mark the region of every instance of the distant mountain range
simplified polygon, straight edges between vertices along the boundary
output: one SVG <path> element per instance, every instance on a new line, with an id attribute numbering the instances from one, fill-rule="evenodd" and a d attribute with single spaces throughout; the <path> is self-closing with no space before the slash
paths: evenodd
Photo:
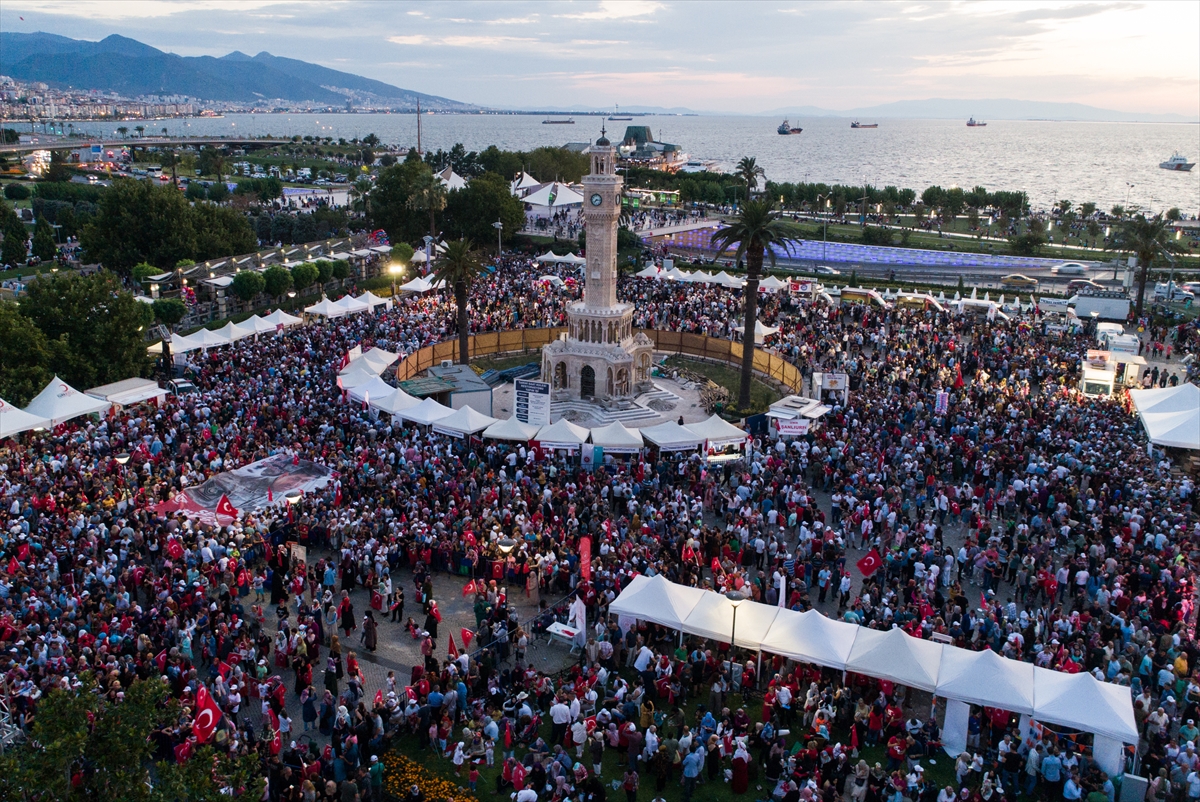
<path id="1" fill-rule="evenodd" d="M 422 109 L 439 111 L 470 111 L 478 107 L 445 98 L 425 94 L 294 59 L 279 57 L 263 52 L 252 57 L 237 51 L 221 57 L 186 57 L 170 54 L 129 38 L 112 35 L 98 42 L 72 39 L 52 34 L 0 32 L 0 73 L 21 81 L 41 81 L 56 87 L 113 91 L 126 96 L 153 95 L 185 95 L 203 100 L 249 102 L 277 99 L 343 106 L 348 101 L 387 105 L 399 109 L 414 109 L 419 99 Z"/>
<path id="2" fill-rule="evenodd" d="M 1100 108 L 1083 104 L 1005 99 L 984 99 L 978 100 L 933 98 L 922 100 L 905 100 L 879 105 L 842 110 L 834 110 L 813 106 L 782 107 L 760 113 L 765 116 L 785 116 L 794 118 L 831 116 L 860 118 L 865 121 L 878 118 L 941 119 L 981 119 L 1131 122 L 1196 122 L 1197 118 L 1176 114 L 1164 114 L 1125 112 Z"/>

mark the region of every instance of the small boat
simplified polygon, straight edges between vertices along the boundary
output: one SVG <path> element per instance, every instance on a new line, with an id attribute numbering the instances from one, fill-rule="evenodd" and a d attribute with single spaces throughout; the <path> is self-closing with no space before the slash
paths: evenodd
<path id="1" fill-rule="evenodd" d="M 857 121 L 852 122 L 850 127 L 853 129 L 875 129 L 879 127 L 877 123 L 873 124 L 864 124 Z"/>
<path id="2" fill-rule="evenodd" d="M 966 123 L 967 127 L 984 127 L 988 124 L 984 121 L 976 121 L 972 116 Z"/>
<path id="3" fill-rule="evenodd" d="M 1189 163 L 1185 157 L 1176 152 L 1166 161 L 1159 164 L 1160 168 L 1173 171 L 1191 171 L 1196 163 Z"/>
<path id="4" fill-rule="evenodd" d="M 575 121 L 572 119 L 561 120 L 553 119 L 546 119 L 542 121 L 542 124 L 556 125 L 575 124 Z"/>
<path id="5" fill-rule="evenodd" d="M 783 135 L 800 134 L 803 129 L 790 127 L 789 121 L 786 119 L 777 127 L 777 133 Z"/>
<path id="6" fill-rule="evenodd" d="M 615 105 L 613 114 L 607 118 L 610 121 L 632 121 L 632 116 L 619 116 L 619 105 Z"/>

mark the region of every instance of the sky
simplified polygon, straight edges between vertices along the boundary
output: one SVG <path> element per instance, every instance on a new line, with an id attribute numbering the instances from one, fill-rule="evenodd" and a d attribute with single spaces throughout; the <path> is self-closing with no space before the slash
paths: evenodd
<path id="1" fill-rule="evenodd" d="M 688 2 L 669 0 L 615 0 L 522 2 L 356 2 L 352 0 L 5 0 L 0 10 L 0 31 L 47 32 L 95 41 L 115 32 L 180 55 L 222 55 L 236 49 L 252 54 L 264 51 L 318 63 L 406 88 L 489 107 L 520 108 L 635 106 L 684 107 L 704 111 L 755 113 L 801 106 L 846 109 L 896 101 L 930 98 L 1002 98 L 1081 103 L 1127 112 L 1200 114 L 1200 3 L 1056 0 L 941 2 Z"/>

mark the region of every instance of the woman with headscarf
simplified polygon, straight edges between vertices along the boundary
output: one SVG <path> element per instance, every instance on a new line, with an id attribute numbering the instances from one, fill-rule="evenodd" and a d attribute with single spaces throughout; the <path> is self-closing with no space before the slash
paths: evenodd
<path id="1" fill-rule="evenodd" d="M 364 629 L 364 644 L 366 649 L 370 652 L 375 652 L 377 645 L 377 624 L 371 610 L 367 610 L 365 614 L 363 625 Z"/>
<path id="2" fill-rule="evenodd" d="M 750 755 L 746 747 L 745 738 L 737 738 L 732 761 L 732 768 L 731 791 L 735 794 L 744 794 L 748 788 Z"/>
<path id="3" fill-rule="evenodd" d="M 870 773 L 870 769 L 866 761 L 860 759 L 856 765 L 852 774 L 847 776 L 844 791 L 845 797 L 852 802 L 864 802 L 867 795 Z"/>

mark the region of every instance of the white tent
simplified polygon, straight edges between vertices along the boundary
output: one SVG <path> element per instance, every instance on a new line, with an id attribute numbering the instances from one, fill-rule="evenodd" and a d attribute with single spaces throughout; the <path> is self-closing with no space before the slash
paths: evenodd
<path id="1" fill-rule="evenodd" d="M 217 330 L 215 334 L 225 338 L 231 343 L 254 336 L 258 334 L 253 325 L 247 326 L 243 324 L 237 324 L 229 321 L 225 326 Z"/>
<path id="2" fill-rule="evenodd" d="M 764 651 L 823 666 L 844 670 L 860 626 L 831 619 L 815 610 L 800 612 L 785 609 L 780 612 L 773 625 L 762 641 L 761 647 Z"/>
<path id="3" fill-rule="evenodd" d="M 640 450 L 644 445 L 642 435 L 636 430 L 627 429 L 620 421 L 615 421 L 606 426 L 590 429 L 590 436 L 593 444 L 601 447 L 606 451 L 617 453 L 634 453 Z"/>
<path id="4" fill-rule="evenodd" d="M 1200 449 L 1200 388 L 1188 382 L 1172 388 L 1167 388 L 1130 391 L 1129 395 L 1136 409 L 1150 441 L 1158 445 L 1188 449 Z"/>
<path id="5" fill-rule="evenodd" d="M 172 353 L 179 354 L 201 347 L 193 343 L 189 338 L 172 331 L 170 348 Z M 160 341 L 147 348 L 148 353 L 157 354 L 161 354 L 163 350 L 163 343 Z"/>
<path id="6" fill-rule="evenodd" d="M 764 342 L 765 338 L 776 334 L 780 331 L 779 327 L 765 326 L 761 320 L 756 320 L 755 327 L 755 342 L 760 343 Z M 744 333 L 744 326 L 739 326 L 734 329 L 739 333 Z"/>
<path id="7" fill-rule="evenodd" d="M 734 277 L 722 270 L 713 277 L 713 283 L 730 288 L 740 288 L 744 285 L 742 279 Z"/>
<path id="8" fill-rule="evenodd" d="M 539 186 L 541 182 L 523 170 L 515 180 L 510 183 L 510 189 L 513 194 L 519 196 L 522 192 L 531 190 Z"/>
<path id="9" fill-rule="evenodd" d="M 703 283 L 705 284 L 714 283 L 714 277 L 712 273 L 701 270 L 697 270 L 691 274 L 689 281 L 696 283 Z"/>
<path id="10" fill-rule="evenodd" d="M 323 316 L 329 318 L 334 318 L 342 316 L 346 314 L 348 310 L 343 307 L 338 306 L 326 297 L 323 297 L 320 301 L 310 306 L 306 307 L 304 311 L 309 314 Z"/>
<path id="11" fill-rule="evenodd" d="M 454 410 L 443 405 L 431 398 L 424 398 L 416 405 L 400 411 L 399 415 L 403 420 L 422 425 L 429 425 L 451 415 Z"/>
<path id="12" fill-rule="evenodd" d="M 1069 674 L 1035 667 L 1033 679 L 1034 718 L 1039 721 L 1054 723 L 1092 732 L 1130 744 L 1138 744 L 1139 732 L 1134 718 L 1130 687 L 1101 682 L 1089 673 Z"/>
<path id="13" fill-rule="evenodd" d="M 515 418 L 500 420 L 487 427 L 482 434 L 484 438 L 491 439 L 527 442 L 535 438 L 539 430 L 538 425 L 523 423 Z"/>
<path id="14" fill-rule="evenodd" d="M 444 170 L 438 173 L 438 177 L 444 188 L 448 191 L 452 191 L 462 189 L 467 186 L 467 181 L 456 173 L 451 166 L 447 166 Z"/>
<path id="15" fill-rule="evenodd" d="M 770 274 L 759 282 L 759 289 L 773 292 L 788 287 L 787 283 Z"/>
<path id="16" fill-rule="evenodd" d="M 565 283 L 562 279 L 557 276 L 546 274 L 538 277 L 537 282 L 553 284 L 556 287 L 562 287 Z"/>
<path id="17" fill-rule="evenodd" d="M 396 289 L 403 292 L 423 293 L 433 289 L 432 283 L 423 277 L 416 277 L 401 285 Z"/>
<path id="18" fill-rule="evenodd" d="M 391 307 L 392 303 L 391 299 L 387 299 L 374 295 L 372 292 L 368 291 L 354 299 L 365 304 L 372 310 L 379 306 Z"/>
<path id="19" fill-rule="evenodd" d="M 609 607 L 609 613 L 627 616 L 682 630 L 684 621 L 708 591 L 673 584 L 661 576 L 648 577 L 640 575 L 634 578 Z"/>
<path id="20" fill-rule="evenodd" d="M 906 686 L 931 692 L 936 689 L 943 648 L 942 644 L 915 638 L 896 628 L 885 632 L 860 627 L 846 666 L 847 670 L 875 677 L 887 679 Z"/>
<path id="21" fill-rule="evenodd" d="M 979 651 L 957 648 L 946 648 L 943 652 L 935 695 L 976 705 L 997 707 L 1024 715 L 1034 713 L 1034 664 L 1005 658 L 990 650 Z"/>
<path id="22" fill-rule="evenodd" d="M 380 412 L 395 415 L 402 411 L 416 406 L 421 403 L 420 400 L 410 395 L 403 390 L 395 387 L 391 393 L 371 398 L 369 405 Z"/>
<path id="23" fill-rule="evenodd" d="M 173 336 L 172 348 L 175 353 L 182 353 L 194 350 L 205 349 L 227 345 L 233 341 L 227 335 L 203 328 L 180 339 L 178 347 Z"/>
<path id="24" fill-rule="evenodd" d="M 716 442 L 739 442 L 745 440 L 746 434 L 743 430 L 714 414 L 710 418 L 700 422 L 688 424 L 684 427 L 703 441 Z"/>
<path id="25" fill-rule="evenodd" d="M 563 418 L 554 423 L 548 424 L 540 428 L 535 438 L 547 448 L 574 449 L 587 441 L 590 431 Z"/>
<path id="26" fill-rule="evenodd" d="M 261 319 L 275 327 L 281 326 L 286 327 L 302 324 L 302 318 L 292 315 L 281 310 L 276 310 Z"/>
<path id="27" fill-rule="evenodd" d="M 661 278 L 678 281 L 689 281 L 692 274 L 674 267 L 672 267 L 661 275 Z"/>
<path id="28" fill-rule="evenodd" d="M 346 390 L 366 384 L 379 377 L 379 372 L 367 364 L 359 362 L 351 365 L 338 374 L 337 384 L 340 389 Z"/>
<path id="29" fill-rule="evenodd" d="M 351 400 L 359 402 L 376 398 L 382 398 L 392 394 L 397 388 L 387 384 L 380 376 L 376 375 L 369 380 L 347 388 L 348 395 Z"/>
<path id="30" fill-rule="evenodd" d="M 545 185 L 527 195 L 522 199 L 524 203 L 534 206 L 542 207 L 547 210 L 554 210 L 569 206 L 581 206 L 583 202 L 583 196 L 566 185 L 556 182 Z"/>
<path id="31" fill-rule="evenodd" d="M 369 369 L 377 375 L 381 374 L 384 370 L 396 362 L 400 358 L 398 353 L 389 352 L 377 347 L 373 347 L 366 352 L 351 360 L 340 372 L 344 374 L 364 367 Z"/>
<path id="32" fill-rule="evenodd" d="M 258 315 L 254 315 L 241 322 L 240 326 L 253 330 L 255 334 L 261 334 L 276 332 L 276 325 L 265 318 Z"/>
<path id="33" fill-rule="evenodd" d="M 547 252 L 535 258 L 535 261 L 542 263 L 558 263 L 561 261 L 561 257 L 551 251 L 547 251 Z"/>
<path id="34" fill-rule="evenodd" d="M 583 265 L 587 262 L 586 258 L 570 253 L 560 256 L 559 262 L 567 264 Z"/>
<path id="35" fill-rule="evenodd" d="M 641 270 L 634 274 L 636 277 L 657 279 L 659 276 L 660 272 L 659 268 L 653 265 L 649 265 Z"/>
<path id="36" fill-rule="evenodd" d="M 43 428 L 48 428 L 52 425 L 49 419 L 32 414 L 13 406 L 0 398 L 0 438 L 7 438 L 25 431 Z"/>
<path id="37" fill-rule="evenodd" d="M 47 386 L 27 406 L 24 411 L 35 417 L 48 420 L 54 426 L 71 419 L 90 414 L 106 412 L 112 405 L 108 401 L 97 399 L 80 392 L 55 376 Z"/>
<path id="38" fill-rule="evenodd" d="M 698 436 L 689 429 L 673 421 L 669 421 L 655 426 L 640 429 L 640 433 L 645 440 L 664 451 L 675 451 L 695 449 L 704 442 L 704 438 Z"/>
<path id="39" fill-rule="evenodd" d="M 682 627 L 686 632 L 729 644 L 731 637 L 736 638 L 736 645 L 758 650 L 764 637 L 771 628 L 780 610 L 777 606 L 762 604 L 739 604 L 735 621 L 733 603 L 721 593 L 709 591 L 702 594 L 697 604 L 687 616 Z"/>
<path id="40" fill-rule="evenodd" d="M 332 306 L 343 309 L 347 313 L 357 313 L 367 311 L 371 308 L 368 304 L 348 295 L 332 303 Z"/>
<path id="41" fill-rule="evenodd" d="M 84 392 L 90 396 L 116 405 L 127 406 L 155 399 L 165 398 L 166 392 L 153 379 L 137 378 L 132 378 L 88 389 Z"/>
<path id="42" fill-rule="evenodd" d="M 458 437 L 474 434 L 486 429 L 497 421 L 497 419 L 479 412 L 467 405 L 454 411 L 449 415 L 437 421 L 433 426 L 433 431 Z"/>

